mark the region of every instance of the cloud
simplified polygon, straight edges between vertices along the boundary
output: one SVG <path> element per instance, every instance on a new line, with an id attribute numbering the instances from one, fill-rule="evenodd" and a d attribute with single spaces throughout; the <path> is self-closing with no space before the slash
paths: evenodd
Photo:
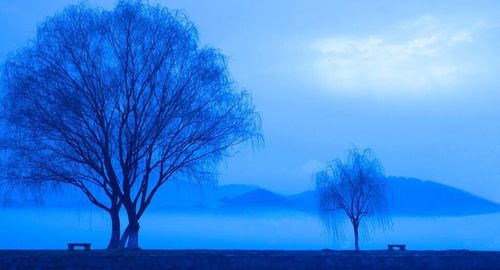
<path id="1" fill-rule="evenodd" d="M 394 27 L 384 35 L 373 35 L 366 37 L 347 37 L 335 36 L 318 39 L 311 46 L 316 56 L 314 63 L 315 70 L 322 82 L 333 88 L 346 90 L 361 89 L 367 89 L 401 90 L 418 92 L 425 89 L 453 86 L 459 84 L 464 77 L 470 70 L 470 66 L 464 64 L 463 58 L 469 56 L 464 53 L 463 48 L 475 42 L 475 27 L 457 27 L 447 26 L 430 16 L 424 16 L 412 21 L 403 23 Z"/>

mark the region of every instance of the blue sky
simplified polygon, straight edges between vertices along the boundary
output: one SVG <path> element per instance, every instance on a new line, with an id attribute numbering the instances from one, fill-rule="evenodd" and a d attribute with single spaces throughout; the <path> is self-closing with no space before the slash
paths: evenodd
<path id="1" fill-rule="evenodd" d="M 334 1 L 330 0 L 222 1 L 166 0 L 151 2 L 186 11 L 199 30 L 202 43 L 220 48 L 228 56 L 230 69 L 239 86 L 250 91 L 263 120 L 265 147 L 261 149 L 245 148 L 221 165 L 220 183 L 249 183 L 287 193 L 301 191 L 312 187 L 311 173 L 326 161 L 339 156 L 350 146 L 371 147 L 383 162 L 387 174 L 433 180 L 458 187 L 500 202 L 500 38 L 499 1 Z M 23 44 L 35 34 L 37 24 L 46 17 L 77 1 L 65 0 L 39 1 L 17 0 L 0 0 L 0 59 Z M 111 8 L 115 2 L 92 0 L 90 4 Z"/>

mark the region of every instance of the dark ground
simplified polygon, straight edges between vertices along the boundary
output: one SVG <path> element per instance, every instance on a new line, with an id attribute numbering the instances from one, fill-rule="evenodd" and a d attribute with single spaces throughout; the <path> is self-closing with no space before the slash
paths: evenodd
<path id="1" fill-rule="evenodd" d="M 483 269 L 500 269 L 500 252 L 468 251 L 363 251 L 359 252 L 349 251 L 275 251 L 199 250 L 150 250 L 128 251 L 107 251 L 103 250 L 89 251 L 66 251 L 46 250 L 32 251 L 10 250 L 0 250 L 0 270 L 39 269 L 69 269 L 73 270 L 84 269 L 224 269 L 309 269 L 317 270 L 322 269 Z"/>

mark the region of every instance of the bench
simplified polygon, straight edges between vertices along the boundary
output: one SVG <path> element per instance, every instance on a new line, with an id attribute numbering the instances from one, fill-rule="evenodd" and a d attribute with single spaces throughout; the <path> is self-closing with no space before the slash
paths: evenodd
<path id="1" fill-rule="evenodd" d="M 89 243 L 68 243 L 68 250 L 70 251 L 74 251 L 75 249 L 75 247 L 82 247 L 85 251 L 89 251 L 91 246 L 91 244 Z"/>
<path id="2" fill-rule="evenodd" d="M 394 251 L 396 247 L 397 248 L 401 251 L 405 251 L 406 249 L 406 245 L 402 244 L 389 244 L 388 246 L 388 250 L 390 251 Z"/>

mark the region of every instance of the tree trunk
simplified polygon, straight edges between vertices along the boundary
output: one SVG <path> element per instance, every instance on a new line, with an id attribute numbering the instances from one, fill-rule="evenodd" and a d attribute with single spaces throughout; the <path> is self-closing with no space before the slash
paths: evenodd
<path id="1" fill-rule="evenodd" d="M 125 204 L 125 208 L 127 212 L 128 221 L 128 225 L 123 234 L 119 245 L 123 248 L 132 249 L 139 249 L 139 231 L 140 227 L 139 222 L 139 217 L 135 211 L 135 207 L 129 207 L 132 205 Z"/>
<path id="2" fill-rule="evenodd" d="M 359 234 L 358 230 L 359 224 L 353 224 L 354 233 L 355 249 L 357 251 L 361 250 L 359 248 Z"/>
<path id="3" fill-rule="evenodd" d="M 139 232 L 140 226 L 137 219 L 133 219 L 135 220 L 129 220 L 128 231 L 128 239 L 126 248 L 129 249 L 139 249 Z"/>
<path id="4" fill-rule="evenodd" d="M 129 232 L 129 227 L 127 226 L 122 235 L 120 240 L 119 247 L 120 249 L 124 249 L 126 246 L 127 240 L 128 242 Z"/>
<path id="5" fill-rule="evenodd" d="M 121 235 L 120 226 L 119 208 L 117 209 L 113 209 L 109 212 L 111 219 L 111 223 L 112 227 L 111 236 L 107 249 L 118 249 L 120 246 L 120 233 Z"/>

